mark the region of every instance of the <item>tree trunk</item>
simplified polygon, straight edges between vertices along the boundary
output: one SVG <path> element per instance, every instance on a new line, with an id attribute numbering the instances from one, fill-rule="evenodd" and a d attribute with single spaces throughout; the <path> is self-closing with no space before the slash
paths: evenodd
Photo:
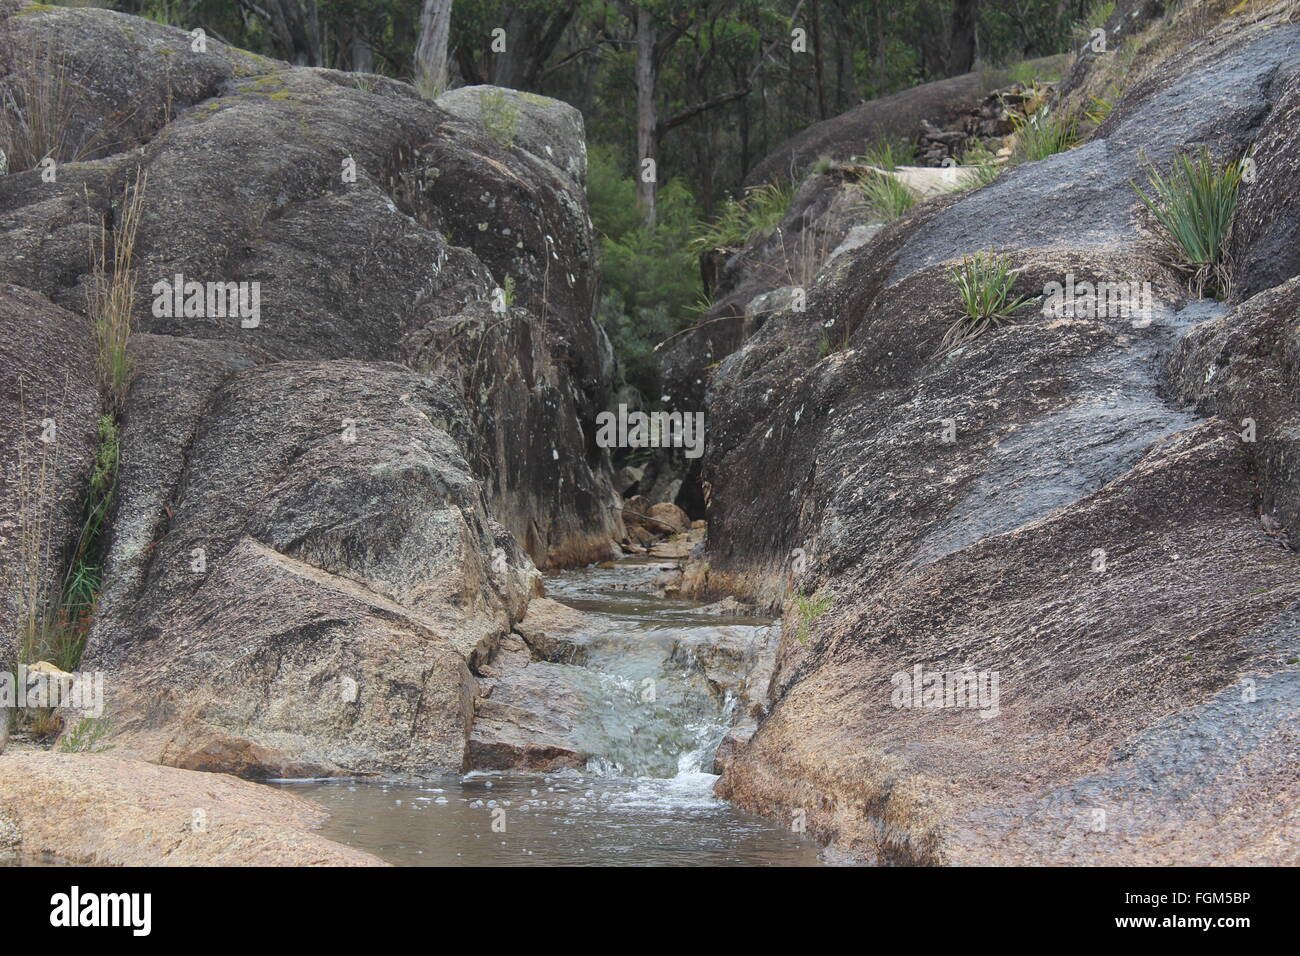
<path id="1" fill-rule="evenodd" d="M 812 32 L 814 63 L 814 77 L 818 120 L 826 120 L 826 107 L 824 95 L 824 84 L 820 24 L 821 16 L 819 0 L 812 0 L 810 22 Z"/>
<path id="2" fill-rule="evenodd" d="M 950 75 L 957 75 L 971 71 L 974 65 L 976 45 L 976 28 L 978 16 L 978 0 L 954 0 L 953 16 L 950 34 L 949 53 L 946 72 Z"/>
<path id="3" fill-rule="evenodd" d="M 266 9 L 276 44 L 285 59 L 299 66 L 320 66 L 322 53 L 316 0 L 267 0 Z"/>
<path id="4" fill-rule="evenodd" d="M 635 12 L 636 46 L 635 80 L 637 108 L 637 198 L 646 228 L 653 228 L 656 223 L 656 193 L 658 170 L 655 162 L 653 176 L 646 176 L 645 159 L 656 160 L 656 128 L 657 122 L 655 98 L 656 77 L 655 48 L 655 33 L 652 13 L 643 7 L 638 7 Z"/>
<path id="5" fill-rule="evenodd" d="M 431 99 L 441 95 L 447 85 L 448 45 L 451 16 L 452 0 L 424 0 L 420 20 L 420 31 L 415 53 L 415 71 L 416 85 L 423 95 Z"/>

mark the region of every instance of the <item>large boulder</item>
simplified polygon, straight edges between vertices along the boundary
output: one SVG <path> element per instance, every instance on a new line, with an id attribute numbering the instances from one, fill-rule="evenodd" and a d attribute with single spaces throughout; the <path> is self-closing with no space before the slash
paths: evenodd
<path id="1" fill-rule="evenodd" d="M 785 611 L 770 713 L 748 743 L 729 752 L 719 791 L 747 808 L 782 817 L 802 808 L 812 831 L 865 859 L 886 862 L 1212 861 L 1245 858 L 1251 828 L 1271 834 L 1300 797 L 1288 772 L 1286 714 L 1295 706 L 1284 662 L 1293 657 L 1298 589 L 1275 524 L 1289 522 L 1286 375 L 1286 300 L 1244 306 L 1229 320 L 1221 304 L 1193 302 L 1148 236 L 1144 210 L 1128 185 L 1190 143 L 1206 143 L 1219 159 L 1239 156 L 1253 142 L 1300 67 L 1300 30 L 1278 10 L 1216 26 L 1131 89 L 1089 144 L 1009 171 L 986 188 L 925 203 L 836 261 L 811 290 L 807 313 L 779 312 L 719 367 L 710 387 L 704 476 L 712 493 L 703 592 L 732 592 Z M 1029 298 L 1012 323 L 948 350 L 942 336 L 961 315 L 949 269 L 983 249 L 1008 254 L 1015 269 L 1013 295 Z M 1071 275 L 1079 281 L 1150 280 L 1151 313 L 1063 313 L 1045 300 L 1045 289 Z M 966 674 L 1000 678 L 1001 699 L 982 709 L 895 691 Z M 1205 322 L 1177 373 L 1187 398 L 1234 419 L 1197 422 L 1191 409 L 1170 402 L 1161 367 L 1188 329 Z M 1243 442 L 1236 395 L 1256 406 L 1267 447 Z M 1220 390 L 1191 389 L 1211 364 L 1233 369 Z M 1253 467 L 1267 459 L 1264 504 L 1275 525 L 1260 518 Z M 1271 794 L 1266 807 L 1235 785 L 1241 773 Z M 1070 828 L 1093 826 L 1103 819 L 1084 850 Z M 1280 862 L 1286 847 L 1269 837 L 1260 852 Z M 1236 820 L 1220 847 L 1213 825 Z"/>
<path id="2" fill-rule="evenodd" d="M 1169 389 L 1179 400 L 1196 406 L 1201 413 L 1218 416 L 1231 424 L 1243 437 L 1243 447 L 1259 477 L 1259 507 L 1264 527 L 1300 548 L 1300 277 L 1260 293 L 1226 313 L 1192 328 L 1169 359 Z"/>
<path id="3" fill-rule="evenodd" d="M 87 125 L 112 123 L 117 93 L 135 93 L 121 78 L 136 78 L 147 93 L 166 79 L 185 91 L 150 127 L 61 167 L 54 183 L 33 169 L 0 179 L 0 277 L 36 289 L 73 310 L 84 311 L 87 280 L 86 249 L 103 222 L 119 217 L 123 194 L 138 173 L 146 177 L 134 261 L 140 283 L 135 316 L 144 333 L 222 343 L 240 361 L 354 358 L 419 362 L 417 348 L 451 317 L 513 297 L 533 383 L 543 379 L 549 387 L 510 392 L 511 412 L 543 426 L 538 441 L 566 454 L 565 468 L 536 468 L 520 459 L 532 449 L 504 443 L 508 474 L 486 474 L 493 504 L 539 564 L 603 560 L 620 532 L 606 455 L 594 445 L 589 423 L 605 404 L 614 366 L 609 343 L 595 320 L 594 246 L 583 186 L 570 172 L 420 98 L 407 84 L 284 64 L 243 53 L 209 39 L 206 53 L 194 53 L 183 31 L 101 10 L 26 7 L 0 22 L 5 41 L 19 49 L 38 46 L 62 63 L 70 98 L 87 103 Z M 176 275 L 187 281 L 258 283 L 257 321 L 227 313 L 194 315 L 166 308 Z M 529 101 L 526 116 L 546 116 L 559 125 L 553 142 L 574 154 L 581 131 L 580 117 L 563 103 Z M 474 376 L 476 354 L 453 350 L 450 357 L 467 362 L 465 402 L 477 409 L 485 396 Z"/>
<path id="4" fill-rule="evenodd" d="M 143 492 L 123 505 L 131 510 L 115 540 L 109 580 L 84 666 L 109 672 L 108 706 L 120 745 L 157 761 L 262 776 L 294 776 L 284 766 L 309 767 L 311 773 L 382 770 L 425 774 L 460 766 L 476 686 L 467 665 L 490 650 L 524 612 L 537 574 L 506 532 L 490 518 L 486 500 L 451 433 L 465 430 L 459 398 L 449 384 L 423 378 L 397 365 L 340 362 L 259 364 L 227 376 L 191 427 L 184 468 L 164 505 Z M 149 394 L 170 384 L 161 376 L 137 391 L 145 414 L 163 404 Z"/>
<path id="5" fill-rule="evenodd" d="M 99 408 L 93 336 L 86 320 L 59 307 L 33 291 L 0 285 L 0 611 L 0 672 L 15 663 L 19 637 L 57 610 L 64 576 L 81 532 L 85 498 L 97 452 Z"/>
<path id="6" fill-rule="evenodd" d="M 27 751 L 0 757 L 0 859 L 17 854 L 20 859 L 36 861 L 52 857 L 63 863 L 102 866 L 385 866 L 383 861 L 367 853 L 332 842 L 314 832 L 329 816 L 322 806 L 296 796 L 229 777 L 217 777 L 120 758 L 112 754 L 64 754 Z"/>
<path id="7" fill-rule="evenodd" d="M 1291 78 L 1275 107 L 1270 113 L 1249 155 L 1249 172 L 1241 183 L 1230 235 L 1229 254 L 1233 272 L 1232 295 L 1238 302 L 1300 274 L 1300 170 L 1294 160 L 1300 145 L 1300 76 Z"/>
<path id="8" fill-rule="evenodd" d="M 101 596 L 84 666 L 107 671 L 115 742 L 125 751 L 172 764 L 257 777 L 369 772 L 423 774 L 460 769 L 478 690 L 473 670 L 491 657 L 538 589 L 535 565 L 569 565 L 608 558 L 623 531 L 606 452 L 596 447 L 590 422 L 607 401 L 614 360 L 595 316 L 594 240 L 586 208 L 581 118 L 569 106 L 535 97 L 509 97 L 517 135 L 503 136 L 497 117 L 440 108 L 394 80 L 285 65 L 211 40 L 199 51 L 186 32 L 105 10 L 5 4 L 0 8 L 6 90 L 57 69 L 69 103 L 69 145 L 52 178 L 16 164 L 0 181 L 0 276 L 84 315 L 91 281 L 88 248 L 139 204 L 139 230 L 130 253 L 136 281 L 133 384 L 121 416 L 120 472 Z M 42 379 L 68 378 L 76 414 L 67 427 L 69 482 L 57 505 L 74 522 L 96 436 L 88 401 L 90 337 L 77 332 L 62 355 L 40 325 L 14 368 L 36 368 L 49 353 Z M 196 298 L 181 283 L 242 283 L 241 314 L 207 288 Z"/>

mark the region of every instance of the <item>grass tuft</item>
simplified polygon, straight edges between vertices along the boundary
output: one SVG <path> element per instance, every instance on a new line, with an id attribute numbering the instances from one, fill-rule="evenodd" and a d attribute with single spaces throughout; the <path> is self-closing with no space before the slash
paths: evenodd
<path id="1" fill-rule="evenodd" d="M 964 315 L 947 330 L 941 342 L 940 354 L 945 353 L 997 326 L 1010 320 L 1015 310 L 1027 301 L 1027 297 L 1012 298 L 1011 294 L 1015 279 L 1010 258 L 988 250 L 971 257 L 964 257 L 961 265 L 952 267 L 950 275 L 959 295 Z"/>
<path id="2" fill-rule="evenodd" d="M 750 189 L 741 199 L 728 201 L 714 222 L 700 224 L 694 229 L 691 245 L 701 251 L 719 248 L 738 248 L 757 237 L 770 235 L 782 222 L 793 198 L 793 186 L 770 184 Z"/>
<path id="3" fill-rule="evenodd" d="M 964 152 L 961 157 L 961 166 L 975 170 L 976 178 L 975 185 L 980 186 L 987 185 L 997 179 L 1002 170 L 1002 166 L 997 163 L 995 154 L 981 144 L 977 144 Z"/>
<path id="4" fill-rule="evenodd" d="M 100 236 L 91 253 L 92 272 L 89 299 L 89 313 L 96 341 L 97 375 L 102 404 L 106 412 L 116 417 L 123 409 L 131 378 L 132 362 L 128 349 L 137 279 L 133 264 L 134 248 L 142 211 L 146 178 L 143 171 L 137 171 L 135 182 L 125 190 L 113 227 L 102 223 Z"/>
<path id="5" fill-rule="evenodd" d="M 1044 106 L 1028 118 L 1015 116 L 1013 120 L 1017 137 L 1015 151 L 1015 161 L 1020 162 L 1040 160 L 1072 148 L 1079 142 L 1078 122 L 1076 116 Z"/>
<path id="6" fill-rule="evenodd" d="M 915 147 L 911 142 L 900 140 L 883 140 L 875 143 L 864 153 L 863 158 L 866 163 L 891 172 L 901 166 L 915 164 Z"/>
<path id="7" fill-rule="evenodd" d="M 919 196 L 891 173 L 877 173 L 873 172 L 858 185 L 863 198 L 862 207 L 886 222 L 897 219 L 920 201 Z"/>
<path id="8" fill-rule="evenodd" d="M 47 158 L 59 163 L 76 161 L 85 154 L 86 144 L 78 141 L 71 130 L 70 119 L 76 89 L 69 79 L 67 68 L 50 46 L 34 43 L 26 49 L 5 49 L 16 61 L 9 77 L 0 86 L 0 153 L 4 153 L 7 172 L 12 174 L 35 168 Z"/>
<path id="9" fill-rule="evenodd" d="M 1231 269 L 1226 254 L 1226 246 L 1242 174 L 1242 163 L 1233 160 L 1222 166 L 1216 164 L 1205 146 L 1194 156 L 1184 153 L 1177 156 L 1167 177 L 1152 167 L 1148 174 L 1148 191 L 1130 181 L 1131 186 L 1155 218 L 1173 263 L 1189 277 L 1191 288 L 1199 297 L 1208 294 L 1226 299 L 1231 287 Z"/>

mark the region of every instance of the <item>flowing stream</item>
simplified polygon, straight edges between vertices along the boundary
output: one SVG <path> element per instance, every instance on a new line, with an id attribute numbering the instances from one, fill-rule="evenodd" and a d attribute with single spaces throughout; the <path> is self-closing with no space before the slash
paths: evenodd
<path id="1" fill-rule="evenodd" d="M 580 725 L 575 734 L 592 757 L 585 769 L 534 775 L 480 772 L 409 784 L 344 781 L 280 783 L 284 788 L 319 801 L 332 811 L 322 835 L 371 852 L 398 865 L 820 865 L 815 843 L 713 796 L 712 753 L 736 718 L 739 704 L 730 692 L 721 692 L 703 662 L 718 645 L 736 646 L 771 639 L 771 621 L 697 613 L 698 604 L 656 597 L 649 590 L 656 567 L 629 561 L 601 569 L 586 569 L 547 576 L 548 596 L 593 615 L 593 633 L 584 637 L 582 664 L 563 664 L 579 702 Z"/>

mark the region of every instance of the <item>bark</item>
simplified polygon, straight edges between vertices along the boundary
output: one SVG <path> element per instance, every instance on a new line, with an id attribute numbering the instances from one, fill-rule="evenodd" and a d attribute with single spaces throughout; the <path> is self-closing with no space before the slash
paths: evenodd
<path id="1" fill-rule="evenodd" d="M 452 0 L 424 0 L 420 20 L 420 31 L 415 53 L 415 71 L 417 88 L 431 99 L 443 93 L 447 86 L 448 46 L 452 5 Z"/>
<path id="2" fill-rule="evenodd" d="M 957 75 L 971 71 L 974 65 L 976 45 L 976 25 L 978 17 L 978 0 L 955 0 L 950 35 L 949 53 L 946 71 L 948 75 Z"/>
<path id="3" fill-rule="evenodd" d="M 637 197 L 646 228 L 654 228 L 656 221 L 656 195 L 657 161 L 655 165 L 656 175 L 648 183 L 642 169 L 645 159 L 657 160 L 656 134 L 657 119 L 655 98 L 656 78 L 655 31 L 652 12 L 639 6 L 635 11 L 636 49 L 635 80 L 637 111 Z"/>
<path id="4" fill-rule="evenodd" d="M 318 11 L 316 0 L 267 0 L 264 6 L 265 14 L 268 18 L 276 44 L 285 59 L 299 66 L 321 66 L 321 44 Z"/>

